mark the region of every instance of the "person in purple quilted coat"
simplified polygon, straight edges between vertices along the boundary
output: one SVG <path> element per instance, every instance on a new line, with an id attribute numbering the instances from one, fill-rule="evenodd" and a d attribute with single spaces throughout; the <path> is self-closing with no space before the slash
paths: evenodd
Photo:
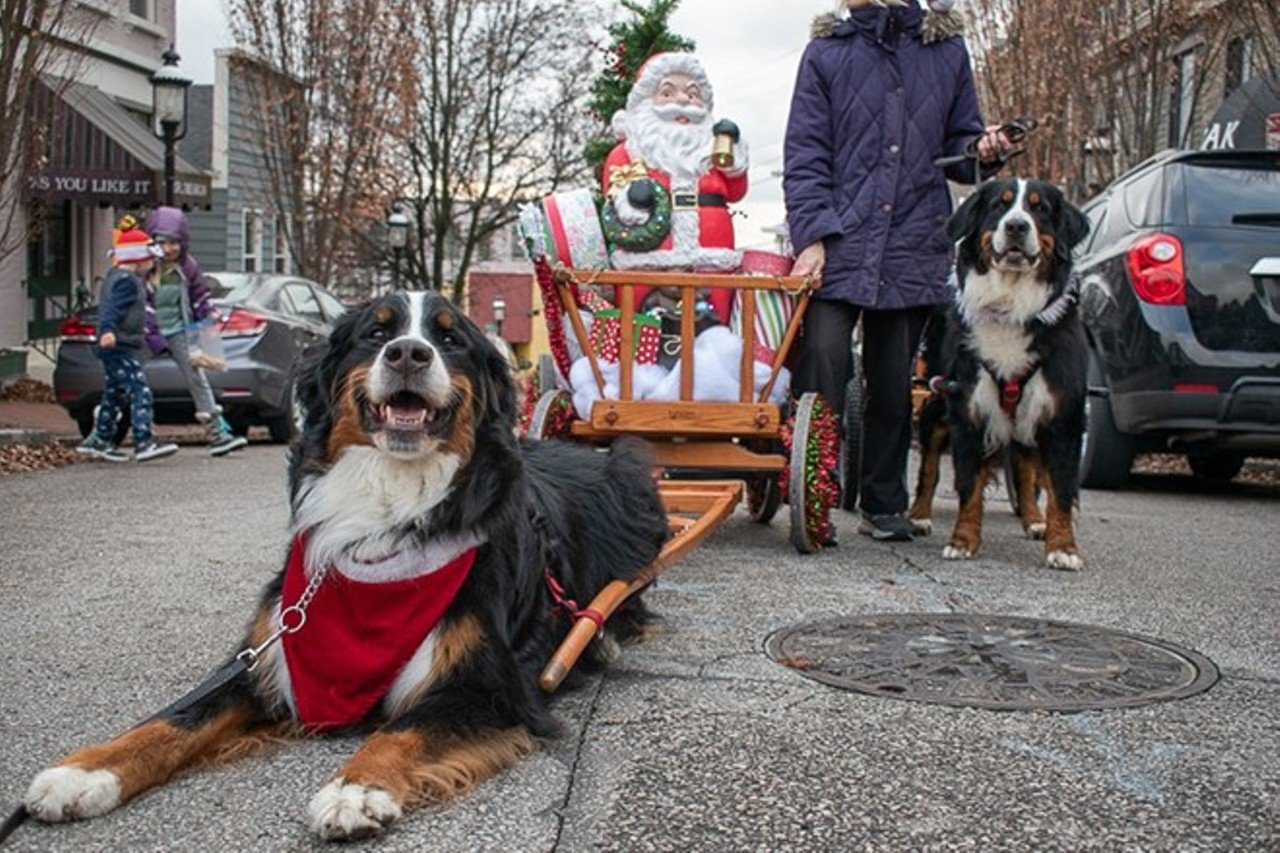
<path id="1" fill-rule="evenodd" d="M 974 183 L 976 168 L 994 172 L 1013 148 L 1003 133 L 982 123 L 960 16 L 948 0 L 930 0 L 928 14 L 913 0 L 848 0 L 840 6 L 848 14 L 819 17 L 801 62 L 793 94 L 785 142 L 784 190 L 791 241 L 800 250 L 793 275 L 821 275 L 823 284 L 807 312 L 792 383 L 793 394 L 818 390 L 839 413 L 844 409 L 845 387 L 851 375 L 851 336 L 858 319 L 862 319 L 862 356 L 866 381 L 862 470 L 860 477 L 861 532 L 879 539 L 909 540 L 913 529 L 907 519 L 906 467 L 911 435 L 911 374 L 917 343 L 932 308 L 950 299 L 946 283 L 953 249 L 943 229 L 952 207 L 946 179 Z M 971 145 L 979 156 L 944 170 L 934 165 L 934 159 L 963 153 Z"/>

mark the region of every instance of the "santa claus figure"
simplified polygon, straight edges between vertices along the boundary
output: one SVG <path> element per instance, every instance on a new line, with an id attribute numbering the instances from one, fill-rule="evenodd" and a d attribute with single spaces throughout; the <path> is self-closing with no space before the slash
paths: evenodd
<path id="1" fill-rule="evenodd" d="M 640 70 L 625 107 L 613 117 L 613 128 L 622 141 L 609 155 L 602 175 L 609 216 L 616 217 L 611 257 L 615 269 L 689 269 L 703 271 L 733 271 L 739 267 L 740 253 L 736 251 L 733 224 L 727 204 L 741 200 L 747 192 L 748 154 L 735 123 L 712 120 L 713 90 L 700 62 L 690 53 L 662 53 L 650 58 Z"/>

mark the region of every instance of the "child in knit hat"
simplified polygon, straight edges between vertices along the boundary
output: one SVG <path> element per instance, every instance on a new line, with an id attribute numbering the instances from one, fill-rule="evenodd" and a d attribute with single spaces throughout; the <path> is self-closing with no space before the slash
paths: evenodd
<path id="1" fill-rule="evenodd" d="M 146 339 L 153 354 L 169 351 L 183 376 L 192 395 L 198 421 L 205 426 L 210 454 L 219 458 L 248 444 L 246 437 L 235 435 L 223 416 L 223 411 L 216 401 L 211 385 L 202 367 L 192 361 L 186 336 L 189 324 L 219 319 L 217 309 L 210 301 L 211 288 L 198 263 L 189 250 L 190 230 L 186 216 L 180 208 L 160 206 L 147 219 L 146 228 L 162 251 L 155 288 L 150 295 L 154 328 L 150 329 Z"/>
<path id="2" fill-rule="evenodd" d="M 115 232 L 111 254 L 114 264 L 104 282 L 98 328 L 98 356 L 103 365 L 104 387 L 93 433 L 77 446 L 77 451 L 90 457 L 113 462 L 126 461 L 130 458 L 116 447 L 113 440 L 123 407 L 129 405 L 135 449 L 133 459 L 142 462 L 177 453 L 177 445 L 156 443 L 152 434 L 153 414 L 153 396 L 141 367 L 139 351 L 144 342 L 146 307 L 146 278 L 154 267 L 159 252 L 146 232 L 141 230 L 133 217 L 125 216 Z"/>

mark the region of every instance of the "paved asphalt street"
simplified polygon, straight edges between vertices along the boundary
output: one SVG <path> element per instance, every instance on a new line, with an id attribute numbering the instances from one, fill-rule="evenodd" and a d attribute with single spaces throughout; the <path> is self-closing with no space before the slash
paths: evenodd
<path id="1" fill-rule="evenodd" d="M 1127 493 L 1085 492 L 1079 533 L 1088 564 L 1080 575 L 1049 571 L 1004 505 L 993 499 L 983 555 L 968 564 L 942 561 L 943 534 L 890 547 L 858 537 L 853 517 L 839 512 L 842 547 L 804 559 L 788 548 L 783 516 L 760 528 L 740 514 L 659 582 L 649 599 L 666 624 L 643 645 L 627 648 L 613 669 L 558 702 L 564 737 L 457 804 L 414 812 L 379 842 L 357 847 L 389 851 L 786 850 L 1276 850 L 1280 844 L 1280 559 L 1276 547 L 1280 488 L 1237 485 L 1210 491 L 1183 477 L 1146 477 Z M 146 466 L 91 464 L 0 480 L 0 801 L 16 803 L 34 773 L 72 748 L 108 737 L 172 700 L 206 675 L 236 643 L 260 585 L 279 567 L 285 542 L 285 456 L 280 448 L 258 446 L 217 462 L 195 449 Z M 772 662 L 762 651 L 768 634 L 797 621 L 842 615 L 922 611 L 1010 614 L 1086 623 L 1156 637 L 1206 654 L 1222 669 L 1222 681 L 1201 696 L 1138 708 L 1073 714 L 999 713 L 870 697 L 825 686 Z M 352 740 L 317 740 L 293 745 L 224 769 L 187 775 L 103 818 L 78 825 L 25 825 L 10 841 L 12 850 L 306 850 L 315 847 L 304 824 L 306 802 L 357 744 Z M 955 499 L 944 489 L 937 516 L 944 531 L 955 517 Z"/>

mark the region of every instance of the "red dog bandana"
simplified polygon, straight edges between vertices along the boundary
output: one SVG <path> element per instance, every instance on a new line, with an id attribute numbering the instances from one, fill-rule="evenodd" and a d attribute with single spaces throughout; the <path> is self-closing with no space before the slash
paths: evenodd
<path id="1" fill-rule="evenodd" d="M 473 540 L 453 547 L 436 547 L 420 553 L 398 553 L 372 564 L 353 561 L 331 567 L 306 611 L 306 623 L 297 633 L 285 634 L 282 641 L 296 709 L 301 722 L 322 731 L 353 724 L 362 720 L 387 693 L 396 679 L 443 616 L 469 574 L 476 558 L 477 546 Z M 308 541 L 306 532 L 297 535 L 291 546 L 284 579 L 281 606 L 284 610 L 298 601 L 309 583 L 304 564 Z"/>

